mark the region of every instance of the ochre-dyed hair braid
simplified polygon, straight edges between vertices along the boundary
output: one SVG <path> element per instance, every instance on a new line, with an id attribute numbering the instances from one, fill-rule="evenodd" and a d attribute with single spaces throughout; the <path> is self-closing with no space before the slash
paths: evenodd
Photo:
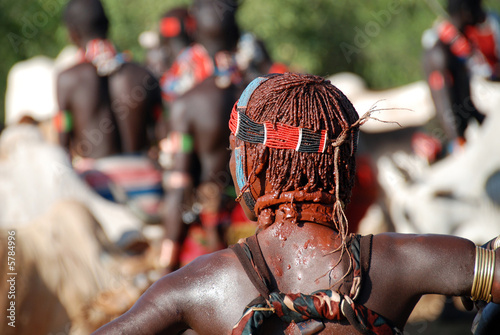
<path id="1" fill-rule="evenodd" d="M 353 142 L 357 134 L 357 127 L 351 130 L 351 125 L 358 121 L 358 115 L 348 98 L 339 90 L 323 78 L 316 76 L 291 74 L 287 73 L 281 76 L 272 77 L 256 89 L 252 96 L 246 113 L 253 121 L 261 123 L 268 121 L 272 123 L 279 122 L 285 124 L 309 129 L 316 132 L 326 129 L 329 140 L 334 140 L 344 131 L 348 131 L 349 137 L 339 147 L 338 168 L 339 192 L 338 196 L 344 205 L 349 202 L 354 179 L 355 167 L 355 159 L 353 153 Z M 325 154 L 299 152 L 287 149 L 268 149 L 268 161 L 273 163 L 266 166 L 266 181 L 272 185 L 273 190 L 281 192 L 300 190 L 307 192 L 321 191 L 335 194 L 336 187 L 335 178 L 335 166 L 334 147 L 328 144 Z M 258 154 L 256 145 L 248 144 L 247 149 L 252 156 L 262 159 L 263 149 Z"/>

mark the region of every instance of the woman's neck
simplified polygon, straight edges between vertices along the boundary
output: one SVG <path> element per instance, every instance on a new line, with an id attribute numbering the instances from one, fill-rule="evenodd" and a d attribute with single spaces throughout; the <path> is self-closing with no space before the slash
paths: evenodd
<path id="1" fill-rule="evenodd" d="M 289 222 L 293 224 L 299 224 L 302 222 L 309 222 L 332 228 L 335 227 L 335 222 L 333 205 L 334 201 L 334 196 L 325 192 L 317 192 L 309 193 L 302 191 L 291 191 L 293 192 L 272 193 L 268 193 L 262 196 L 256 201 L 255 210 L 258 216 L 259 227 L 262 228 L 268 227 L 276 222 Z"/>
<path id="2" fill-rule="evenodd" d="M 296 242 L 301 241 L 314 243 L 324 238 L 325 238 L 325 243 L 328 244 L 329 248 L 333 246 L 333 244 L 340 245 L 341 241 L 340 235 L 333 227 L 306 220 L 299 221 L 277 218 L 272 225 L 260 230 L 259 235 L 266 235 L 274 238 L 274 240 L 279 241 L 282 245 L 292 241 Z"/>
<path id="3" fill-rule="evenodd" d="M 293 223 L 288 220 L 277 220 L 274 224 L 258 233 L 258 238 L 265 260 L 275 279 L 277 286 L 280 290 L 294 292 L 305 292 L 309 293 L 315 290 L 329 288 L 342 277 L 346 270 L 345 264 L 339 265 L 339 259 L 342 255 L 342 238 L 334 229 L 311 222 L 306 222 Z"/>
<path id="4" fill-rule="evenodd" d="M 267 208 L 260 211 L 258 223 L 260 227 L 266 227 L 278 222 L 285 222 L 296 225 L 300 225 L 305 222 L 313 223 L 319 225 L 332 229 L 334 228 L 333 207 L 328 205 L 313 203 L 282 203 L 271 208 Z"/>

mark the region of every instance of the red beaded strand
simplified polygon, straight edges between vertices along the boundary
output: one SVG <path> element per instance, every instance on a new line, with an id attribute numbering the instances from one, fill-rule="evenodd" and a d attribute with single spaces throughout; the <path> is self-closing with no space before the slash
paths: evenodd
<path id="1" fill-rule="evenodd" d="M 259 143 L 271 148 L 284 149 L 291 149 L 302 152 L 307 152 L 312 153 L 317 152 L 321 153 L 325 151 L 326 145 L 328 140 L 326 130 L 322 130 L 318 133 L 304 128 L 296 127 L 280 123 L 272 123 L 267 121 L 262 124 L 257 123 L 253 121 L 241 111 L 238 110 L 236 102 L 233 108 L 230 119 L 229 126 L 231 131 L 234 135 L 242 140 L 252 143 Z"/>

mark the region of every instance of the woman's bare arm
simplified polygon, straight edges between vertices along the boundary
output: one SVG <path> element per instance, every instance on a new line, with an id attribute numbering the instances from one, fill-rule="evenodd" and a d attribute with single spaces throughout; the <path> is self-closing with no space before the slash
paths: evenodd
<path id="1" fill-rule="evenodd" d="M 94 334 L 135 334 L 139 335 L 152 334 L 176 334 L 188 327 L 183 318 L 182 296 L 185 289 L 180 280 L 182 276 L 182 271 L 178 271 L 162 278 L 152 285 L 127 312 L 118 318 L 97 330 Z"/>
<path id="2" fill-rule="evenodd" d="M 373 243 L 371 264 L 368 279 L 364 282 L 368 289 L 363 293 L 365 305 L 391 320 L 402 328 L 414 307 L 423 294 L 439 294 L 457 296 L 470 295 L 474 271 L 475 253 L 475 244 L 466 239 L 443 235 L 425 235 L 385 233 L 374 236 Z"/>
<path id="3" fill-rule="evenodd" d="M 233 251 L 226 249 L 212 254 L 202 256 L 180 269 L 165 276 L 159 280 L 147 290 L 129 311 L 112 322 L 100 328 L 94 335 L 103 334 L 132 334 L 136 335 L 155 334 L 177 334 L 186 329 L 193 329 L 199 334 L 221 334 L 228 333 L 240 318 L 246 305 L 259 294 L 250 281 Z"/>

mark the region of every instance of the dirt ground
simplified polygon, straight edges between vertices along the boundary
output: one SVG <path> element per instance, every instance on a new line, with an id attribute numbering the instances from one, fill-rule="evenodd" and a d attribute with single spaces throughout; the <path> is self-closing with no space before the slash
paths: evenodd
<path id="1" fill-rule="evenodd" d="M 404 331 L 404 335 L 472 335 L 471 328 L 476 313 L 475 311 L 467 312 L 461 306 L 461 304 L 457 298 L 451 299 L 447 299 L 441 296 L 425 296 L 420 301 L 414 313 L 407 324 Z"/>
<path id="2" fill-rule="evenodd" d="M 404 335 L 472 335 L 471 331 L 472 319 L 468 320 L 463 320 L 445 321 L 440 320 L 429 322 L 424 321 L 407 325 L 404 332 Z"/>

